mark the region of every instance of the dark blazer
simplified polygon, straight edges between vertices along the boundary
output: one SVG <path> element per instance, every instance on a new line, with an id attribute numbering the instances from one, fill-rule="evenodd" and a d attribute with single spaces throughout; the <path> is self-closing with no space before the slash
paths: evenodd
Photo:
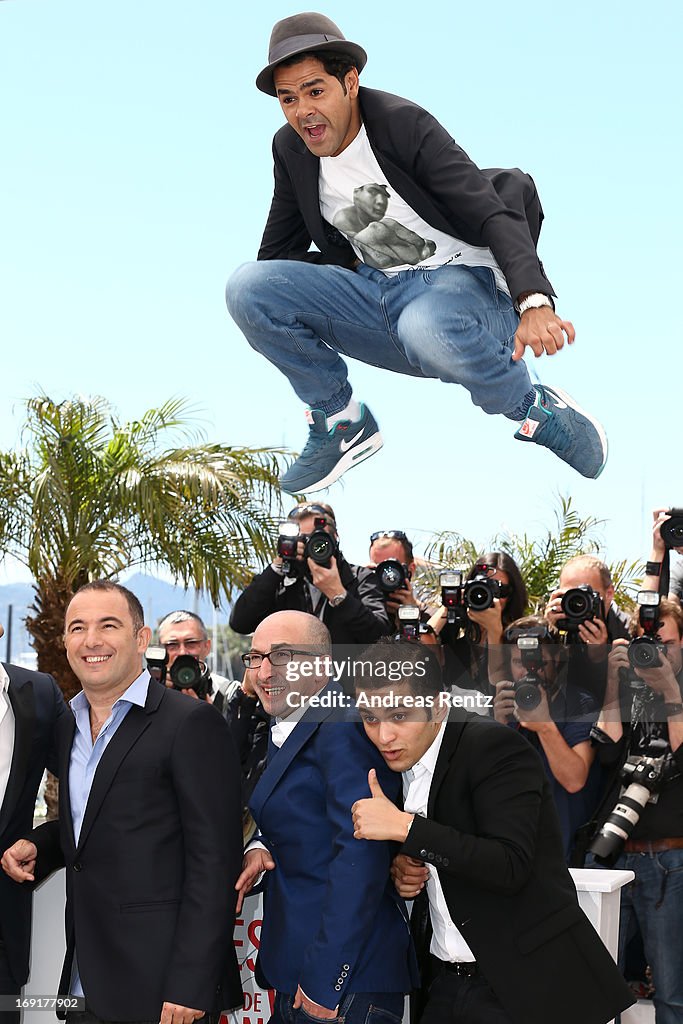
<path id="1" fill-rule="evenodd" d="M 533 180 L 520 170 L 479 169 L 432 115 L 409 100 L 373 89 L 361 88 L 359 94 L 361 113 L 371 147 L 388 182 L 427 224 L 472 245 L 490 247 L 507 281 L 513 300 L 526 291 L 554 294 L 535 250 L 543 214 Z M 305 259 L 351 267 L 356 253 L 341 233 L 321 217 L 318 188 L 319 162 L 295 131 L 287 124 L 276 133 L 273 142 L 275 189 L 258 259 Z M 311 241 L 321 252 L 309 253 Z"/>
<path id="2" fill-rule="evenodd" d="M 370 644 L 391 631 L 383 594 L 373 570 L 350 564 L 341 555 L 338 559 L 338 569 L 342 583 L 348 594 L 343 603 L 334 608 L 327 603 L 324 609 L 322 620 L 329 629 L 333 644 Z M 275 611 L 292 610 L 312 612 L 308 588 L 303 576 L 286 585 L 284 577 L 268 566 L 255 577 L 235 602 L 230 617 L 230 628 L 241 634 L 253 632 L 264 618 Z"/>
<path id="3" fill-rule="evenodd" d="M 14 748 L 8 784 L 0 811 L 0 853 L 32 829 L 36 795 L 45 767 L 56 773 L 55 728 L 58 720 L 67 710 L 61 693 L 52 676 L 4 663 L 9 680 L 8 694 L 15 721 Z M 18 986 L 22 986 L 28 978 L 31 922 L 31 888 L 14 882 L 0 870 L 0 933 L 4 941 L 11 972 Z"/>
<path id="4" fill-rule="evenodd" d="M 427 817 L 416 817 L 401 851 L 436 867 L 452 920 L 464 936 L 492 989 L 515 1024 L 546 1024 L 550 1016 L 555 1024 L 604 1024 L 635 1000 L 603 943 L 578 905 L 575 887 L 565 864 L 557 814 L 538 755 L 519 734 L 487 718 L 464 714 L 447 725 L 430 790 Z M 431 935 L 426 897 L 420 896 L 413 914 L 420 952 L 424 959 Z"/>
<path id="5" fill-rule="evenodd" d="M 241 1005 L 242 995 L 232 937 L 236 894 L 233 887 L 241 868 L 242 846 L 240 771 L 227 723 L 215 708 L 151 681 L 145 707 L 132 706 L 104 751 L 93 780 L 78 844 L 74 843 L 68 777 L 75 722 L 72 714 L 60 722 L 59 755 L 61 772 L 60 819 L 35 829 L 31 837 L 38 847 L 36 877 L 42 877 L 62 864 L 66 865 L 66 955 L 58 992 L 68 994 L 75 946 L 79 971 L 89 1008 L 102 1020 L 158 1020 L 164 1000 L 212 1012 Z"/>
<path id="6" fill-rule="evenodd" d="M 282 992 L 295 993 L 299 984 L 310 999 L 333 1009 L 347 992 L 408 992 L 418 980 L 405 907 L 389 878 L 392 849 L 389 843 L 354 840 L 351 807 L 355 800 L 369 795 L 368 770 L 375 766 L 385 793 L 396 796 L 400 780 L 389 771 L 357 722 L 333 721 L 333 709 L 309 709 L 282 747 L 275 752 L 251 797 L 250 808 L 277 866 L 265 876 L 264 909 L 257 965 L 257 980 Z"/>

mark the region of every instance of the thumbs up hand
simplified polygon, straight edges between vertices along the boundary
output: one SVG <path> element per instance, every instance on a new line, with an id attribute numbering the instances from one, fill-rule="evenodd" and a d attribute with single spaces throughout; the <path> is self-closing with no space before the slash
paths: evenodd
<path id="1" fill-rule="evenodd" d="M 369 769 L 368 781 L 371 797 L 356 801 L 352 807 L 354 834 L 356 839 L 405 841 L 414 816 L 399 810 L 385 795 L 377 778 L 375 769 Z"/>

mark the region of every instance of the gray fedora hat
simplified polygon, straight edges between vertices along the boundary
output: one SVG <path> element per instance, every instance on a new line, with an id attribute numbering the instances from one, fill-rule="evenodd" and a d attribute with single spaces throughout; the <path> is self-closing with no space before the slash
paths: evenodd
<path id="1" fill-rule="evenodd" d="M 277 96 L 273 80 L 273 70 L 281 62 L 296 55 L 317 50 L 336 50 L 349 55 L 353 60 L 359 72 L 367 63 L 367 54 L 360 45 L 347 41 L 336 24 L 324 15 L 313 12 L 294 15 L 276 23 L 271 33 L 268 56 L 268 64 L 255 79 L 257 88 L 268 95 Z"/>

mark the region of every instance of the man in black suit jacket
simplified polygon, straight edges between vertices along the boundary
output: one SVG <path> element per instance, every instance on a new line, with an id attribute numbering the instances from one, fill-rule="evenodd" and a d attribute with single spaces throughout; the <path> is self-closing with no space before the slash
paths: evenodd
<path id="1" fill-rule="evenodd" d="M 32 828 L 36 796 L 45 767 L 56 772 L 55 731 L 58 720 L 66 710 L 61 692 L 51 676 L 8 664 L 0 664 L 0 850 L 4 850 Z M 28 978 L 31 922 L 31 889 L 15 885 L 8 877 L 0 872 L 0 996 L 16 996 Z M 0 1017 L 3 1024 L 18 1022 L 21 1013 L 6 1011 Z"/>
<path id="2" fill-rule="evenodd" d="M 85 997 L 85 1013 L 74 1014 L 74 1022 L 125 1021 L 184 1024 L 242 1003 L 239 977 L 232 937 L 235 903 L 234 885 L 241 867 L 242 841 L 239 766 L 226 722 L 214 708 L 154 682 L 142 663 L 151 634 L 136 596 L 117 584 L 96 581 L 79 590 L 67 608 L 64 639 L 68 658 L 84 689 L 71 702 L 72 715 L 64 716 L 59 731 L 60 821 L 43 825 L 3 854 L 2 867 L 17 881 L 32 881 L 65 864 L 67 873 L 66 954 L 58 993 Z"/>
<path id="3" fill-rule="evenodd" d="M 395 840 L 402 844 L 392 870 L 400 894 L 417 900 L 414 915 L 426 996 L 421 1024 L 477 1024 L 484 1019 L 491 1024 L 603 1024 L 635 1000 L 604 945 L 578 905 L 575 888 L 564 861 L 560 829 L 549 786 L 536 751 L 511 729 L 477 715 L 448 713 L 448 695 L 440 691 L 440 673 L 435 659 L 422 646 L 402 642 L 375 645 L 362 656 L 376 667 L 372 674 L 365 670 L 357 692 L 366 732 L 394 771 L 403 773 L 404 811 L 386 798 L 372 773 L 369 778 L 371 797 L 356 802 L 353 812 L 356 839 Z M 378 667 L 393 661 L 402 665 L 403 681 L 391 684 Z"/>
<path id="4" fill-rule="evenodd" d="M 298 397 L 309 405 L 309 439 L 301 455 L 280 480 L 288 493 L 309 493 L 326 487 L 382 446 L 378 425 L 369 409 L 354 399 L 343 355 L 397 372 L 462 384 L 476 406 L 519 423 L 515 438 L 543 445 L 586 477 L 598 477 L 606 461 L 607 444 L 603 428 L 562 391 L 531 383 L 523 358 L 525 350 L 553 354 L 575 338 L 574 327 L 555 313 L 552 289 L 535 250 L 542 213 L 533 181 L 520 171 L 481 171 L 430 113 L 406 99 L 358 85 L 367 57 L 363 48 L 347 40 L 331 19 L 311 11 L 281 20 L 272 29 L 268 64 L 255 81 L 260 90 L 278 98 L 287 123 L 273 138 L 275 190 L 257 261 L 242 266 L 231 276 L 226 289 L 227 307 L 250 344 L 285 374 Z"/>

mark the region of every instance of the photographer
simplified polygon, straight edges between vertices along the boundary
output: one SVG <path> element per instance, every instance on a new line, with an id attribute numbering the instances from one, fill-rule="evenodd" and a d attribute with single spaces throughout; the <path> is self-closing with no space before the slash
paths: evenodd
<path id="1" fill-rule="evenodd" d="M 635 632 L 642 638 L 647 625 L 649 641 L 634 650 L 634 643 L 616 642 L 609 657 L 605 701 L 594 735 L 599 759 L 611 772 L 610 783 L 598 817 L 600 827 L 590 848 L 600 863 L 635 872 L 635 880 L 622 890 L 620 940 L 621 956 L 636 922 L 642 933 L 645 955 L 652 971 L 657 1023 L 666 1024 L 683 1019 L 683 804 L 683 657 L 681 646 L 683 635 L 683 611 L 679 603 L 665 598 L 654 609 L 654 628 L 649 625 L 642 603 Z M 648 667 L 634 666 L 634 660 Z"/>
<path id="2" fill-rule="evenodd" d="M 576 830 L 591 818 L 599 798 L 600 770 L 591 741 L 591 730 L 599 710 L 590 694 L 567 685 L 566 665 L 561 663 L 564 651 L 557 636 L 541 616 L 529 616 L 512 623 L 505 633 L 506 650 L 509 654 L 509 679 L 498 683 L 494 700 L 494 718 L 503 724 L 515 725 L 541 756 L 560 821 L 566 860 L 570 860 Z"/>
<path id="3" fill-rule="evenodd" d="M 385 596 L 385 606 L 395 629 L 399 625 L 397 617 L 398 607 L 407 605 L 420 608 L 421 619 L 426 621 L 428 617 L 426 606 L 415 596 L 412 585 L 412 579 L 416 566 L 412 544 L 402 530 L 373 531 L 370 540 L 368 568 L 375 570 L 381 588 Z"/>
<path id="4" fill-rule="evenodd" d="M 544 615 L 551 627 L 561 632 L 565 642 L 571 646 L 568 658 L 569 683 L 592 694 L 598 706 L 602 706 L 605 691 L 607 666 L 606 661 L 610 644 L 617 639 L 630 637 L 628 616 L 614 602 L 614 587 L 608 566 L 594 555 L 578 555 L 569 560 L 561 570 L 557 589 L 552 592 L 546 605 Z"/>
<path id="5" fill-rule="evenodd" d="M 673 549 L 678 555 L 683 554 L 683 545 L 677 545 L 676 541 L 681 539 L 683 520 L 678 509 L 666 509 L 658 508 L 653 511 L 653 527 L 650 557 L 646 564 L 646 574 L 643 581 L 643 589 L 659 592 L 680 600 L 683 590 L 683 558 L 669 564 L 669 551 Z"/>
<path id="6" fill-rule="evenodd" d="M 502 647 L 504 632 L 509 625 L 525 613 L 527 602 L 527 590 L 516 562 L 510 555 L 500 552 L 487 552 L 480 556 L 467 574 L 460 600 L 463 611 L 454 622 L 449 622 L 448 608 L 444 605 L 430 618 L 429 624 L 439 636 L 446 649 L 445 667 L 448 678 L 456 676 L 460 684 L 493 695 L 496 682 L 505 677 Z M 469 586 L 475 582 L 481 584 L 473 594 Z"/>
<path id="7" fill-rule="evenodd" d="M 289 539 L 295 552 L 290 559 L 277 554 L 272 563 L 256 576 L 236 601 L 230 617 L 230 627 L 238 633 L 252 633 L 266 617 L 276 611 L 295 610 L 311 613 L 323 621 L 330 631 L 334 644 L 370 643 L 391 631 L 383 595 L 373 570 L 346 562 L 340 550 L 334 513 L 328 505 L 304 503 L 294 508 L 288 515 L 287 524 L 298 526 L 298 537 Z M 317 550 L 328 546 L 323 563 L 313 558 L 309 543 L 317 537 L 315 544 Z M 323 543 L 326 535 L 332 543 Z"/>
<path id="8" fill-rule="evenodd" d="M 210 671 L 207 662 L 211 649 L 211 641 L 203 621 L 197 614 L 184 610 L 178 610 L 167 614 L 160 622 L 158 628 L 159 644 L 166 650 L 167 660 L 163 668 L 161 681 L 167 686 L 182 690 L 185 694 L 214 703 L 221 711 L 224 703 L 236 685 L 226 678 Z"/>

